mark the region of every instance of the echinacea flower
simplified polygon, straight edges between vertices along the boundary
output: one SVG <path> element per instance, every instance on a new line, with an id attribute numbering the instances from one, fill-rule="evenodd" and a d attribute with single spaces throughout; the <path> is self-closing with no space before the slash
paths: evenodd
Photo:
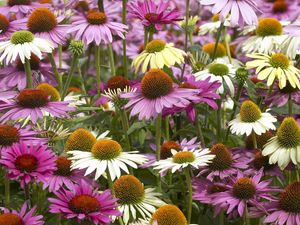
<path id="1" fill-rule="evenodd" d="M 55 168 L 55 160 L 54 153 L 48 149 L 48 146 L 42 143 L 38 143 L 29 145 L 21 141 L 15 144 L 8 148 L 3 149 L 1 152 L 0 164 L 1 164 L 7 168 L 9 178 L 11 179 L 20 181 L 21 187 L 23 187 L 32 181 L 38 181 L 44 183 L 46 181 L 46 177 L 50 175 L 54 172 Z"/>
<path id="2" fill-rule="evenodd" d="M 164 205 L 158 208 L 152 216 L 148 224 L 151 225 L 189 225 L 185 216 L 182 212 L 177 206 L 169 204 L 170 205 Z"/>
<path id="3" fill-rule="evenodd" d="M 208 166 L 203 168 L 200 172 L 199 175 L 204 175 L 206 176 L 208 180 L 214 180 L 214 178 L 218 178 L 222 180 L 226 178 L 231 176 L 235 176 L 238 172 L 240 170 L 246 169 L 248 167 L 246 159 L 245 159 L 239 154 L 234 154 L 229 150 L 228 150 L 226 146 L 220 143 L 212 146 L 210 149 L 211 154 L 215 155 L 214 159 L 211 162 Z"/>
<path id="4" fill-rule="evenodd" d="M 211 43 L 207 43 L 202 46 L 202 50 L 206 53 L 207 53 L 212 59 L 214 55 L 215 58 L 221 58 L 226 56 L 227 55 L 225 46 L 221 43 L 219 43 L 218 42 L 217 47 L 215 42 L 209 42 Z M 216 47 L 216 52 L 215 50 Z"/>
<path id="5" fill-rule="evenodd" d="M 163 71 L 159 69 L 150 69 L 144 76 L 142 80 L 140 85 L 135 92 L 125 93 L 121 95 L 124 98 L 129 100 L 127 104 L 123 107 L 131 109 L 130 115 L 133 116 L 138 115 L 139 120 L 146 119 L 155 118 L 167 108 L 171 108 L 177 106 L 182 108 L 190 104 L 190 101 L 199 99 L 195 96 L 199 91 L 195 89 L 180 88 L 176 87 L 169 75 Z"/>
<path id="6" fill-rule="evenodd" d="M 211 154 L 210 150 L 208 149 L 194 149 L 190 150 L 184 149 L 183 150 L 178 152 L 175 150 L 171 150 L 173 156 L 169 158 L 162 160 L 158 161 L 153 165 L 154 169 L 159 170 L 160 173 L 162 173 L 169 170 L 173 173 L 179 170 L 181 170 L 189 166 L 191 166 L 191 168 L 197 169 L 201 167 L 206 166 L 215 158 L 215 155 Z"/>
<path id="7" fill-rule="evenodd" d="M 287 186 L 276 201 L 269 202 L 266 207 L 267 215 L 263 222 L 265 224 L 283 225 L 285 224 L 289 225 L 298 224 L 300 223 L 300 210 L 299 206 L 300 198 L 300 182 L 294 182 Z"/>
<path id="8" fill-rule="evenodd" d="M 212 16 L 211 21 L 208 21 L 200 25 L 198 34 L 200 35 L 204 35 L 208 33 L 211 34 L 212 34 L 216 33 L 221 25 L 220 16 L 219 14 L 216 14 Z M 230 26 L 230 23 L 229 19 L 225 19 L 223 26 L 228 27 Z"/>
<path id="9" fill-rule="evenodd" d="M 51 42 L 57 47 L 58 45 L 62 45 L 66 43 L 68 36 L 66 34 L 69 27 L 68 25 L 59 24 L 64 20 L 64 16 L 62 16 L 56 17 L 53 12 L 49 11 L 51 9 L 39 7 L 41 8 L 36 8 L 30 15 L 28 18 L 27 25 L 28 30 L 34 34 L 37 37 L 45 39 Z"/>
<path id="10" fill-rule="evenodd" d="M 0 42 L 0 52 L 1 54 L 0 61 L 2 61 L 6 58 L 6 64 L 10 63 L 14 61 L 19 57 L 23 64 L 25 63 L 25 59 L 30 60 L 31 56 L 32 53 L 38 57 L 40 59 L 42 58 L 42 54 L 43 52 L 47 53 L 51 53 L 53 49 L 53 45 L 48 41 L 41 38 L 38 38 L 34 36 L 34 34 L 29 31 L 17 31 L 12 34 L 10 40 L 6 41 Z"/>
<path id="11" fill-rule="evenodd" d="M 277 131 L 276 136 L 272 137 L 269 141 L 264 147 L 262 154 L 265 156 L 269 156 L 269 164 L 275 164 L 277 163 L 282 170 L 286 168 L 290 161 L 295 165 L 299 165 L 300 161 L 300 153 L 299 155 L 300 147 L 300 127 L 294 118 L 290 117 L 286 117 L 283 121 Z"/>
<path id="12" fill-rule="evenodd" d="M 262 5 L 261 10 L 262 11 L 264 16 L 267 17 L 275 18 L 281 21 L 293 21 L 298 17 L 300 10 L 298 6 L 298 2 L 296 1 L 282 0 L 275 0 L 274 2 L 270 2 L 269 4 Z"/>
<path id="13" fill-rule="evenodd" d="M 67 32 L 74 34 L 75 39 L 83 41 L 86 45 L 93 43 L 99 46 L 102 43 L 107 44 L 112 43 L 113 39 L 113 35 L 119 36 L 120 38 L 124 39 L 124 33 L 127 29 L 126 25 L 119 23 L 110 21 L 109 16 L 102 12 L 95 10 L 90 10 L 86 15 L 82 14 L 73 16 L 73 21 L 70 28 Z"/>
<path id="14" fill-rule="evenodd" d="M 184 61 L 184 56 L 186 56 L 186 53 L 182 50 L 175 48 L 173 43 L 166 43 L 162 40 L 158 39 L 157 40 L 153 40 L 147 44 L 145 50 L 143 51 L 134 59 L 132 64 L 134 65 L 136 73 L 138 71 L 141 66 L 141 69 L 144 74 L 148 69 L 149 66 L 151 69 L 156 68 L 162 69 L 165 66 L 170 67 L 175 65 L 176 64 L 181 65 Z"/>
<path id="15" fill-rule="evenodd" d="M 253 25 L 257 24 L 257 18 L 256 11 L 259 11 L 258 8 L 256 1 L 252 0 L 200 0 L 200 4 L 205 5 L 212 5 L 212 13 L 215 14 L 220 14 L 220 19 L 224 22 L 229 14 L 230 14 L 230 22 L 232 26 L 244 26 L 245 23 L 249 25 Z"/>
<path id="16" fill-rule="evenodd" d="M 62 189 L 57 192 L 55 192 L 56 198 L 50 198 L 48 199 L 50 203 L 49 209 L 50 213 L 61 214 L 68 219 L 76 222 L 89 221 L 99 225 L 106 225 L 110 224 L 112 220 L 111 217 L 114 216 L 120 216 L 121 213 L 117 210 L 117 200 L 112 197 L 109 190 L 100 193 L 90 185 L 83 180 L 81 180 L 80 184 L 76 185 L 73 190 Z"/>
<path id="17" fill-rule="evenodd" d="M 286 38 L 286 35 L 283 35 L 283 27 L 282 25 L 277 19 L 273 18 L 264 18 L 260 19 L 255 31 L 256 34 L 248 38 L 242 45 L 242 51 L 248 53 L 257 53 L 270 54 L 276 50 L 279 50 L 281 47 Z"/>
<path id="18" fill-rule="evenodd" d="M 135 154 L 139 151 L 124 152 L 120 144 L 116 141 L 108 139 L 103 139 L 97 141 L 92 147 L 90 152 L 76 150 L 66 152 L 72 156 L 70 158 L 72 161 L 71 169 L 86 169 L 85 176 L 90 174 L 95 171 L 95 181 L 102 175 L 106 172 L 109 173 L 110 178 L 113 180 L 121 176 L 121 170 L 128 174 L 129 172 L 127 165 L 136 169 L 138 164 L 142 164 L 147 161 L 146 157 L 139 154 Z"/>
<path id="19" fill-rule="evenodd" d="M 263 209 L 262 199 L 270 200 L 274 199 L 270 192 L 275 191 L 275 189 L 269 187 L 272 181 L 268 180 L 261 181 L 262 175 L 262 170 L 256 174 L 251 177 L 246 177 L 243 173 L 239 172 L 236 177 L 231 177 L 230 183 L 226 184 L 227 191 L 219 192 L 215 193 L 213 201 L 214 206 L 222 208 L 228 214 L 235 212 L 241 217 L 243 217 L 247 209 L 248 205 L 251 205 L 261 209 Z"/>
<path id="20" fill-rule="evenodd" d="M 15 31 L 22 30 L 26 28 L 26 20 L 23 19 L 10 21 L 9 18 L 9 16 L 6 16 L 0 13 L 0 41 L 4 41 L 9 40 L 11 36 Z"/>
<path id="21" fill-rule="evenodd" d="M 155 188 L 145 188 L 142 182 L 134 176 L 130 175 L 123 175 L 114 182 L 113 187 L 115 194 L 116 198 L 118 199 L 119 209 L 123 214 L 123 219 L 125 224 L 127 224 L 131 221 L 135 221 L 140 214 L 140 218 L 145 219 L 150 218 L 157 208 L 165 204 L 160 198 L 161 194 L 157 192 L 155 192 Z"/>
<path id="22" fill-rule="evenodd" d="M 210 78 L 211 83 L 212 82 L 219 82 L 222 84 L 218 89 L 217 93 L 222 94 L 225 92 L 225 88 L 228 87 L 229 89 L 230 95 L 233 96 L 235 91 L 234 87 L 233 82 L 232 80 L 236 73 L 236 68 L 232 65 L 227 63 L 222 59 L 217 59 L 211 64 L 207 66 L 207 68 L 201 71 L 197 72 L 192 75 L 196 77 L 196 81 L 199 80 L 205 80 Z"/>
<path id="23" fill-rule="evenodd" d="M 299 54 L 300 40 L 300 20 L 295 20 L 294 22 L 284 27 L 284 31 L 288 36 L 284 42 L 281 48 L 282 50 L 289 58 L 294 59 L 295 59 L 296 55 Z"/>
<path id="24" fill-rule="evenodd" d="M 37 123 L 38 119 L 43 118 L 43 116 L 51 115 L 59 118 L 64 117 L 69 117 L 68 112 L 72 111 L 76 108 L 69 106 L 69 102 L 57 101 L 51 101 L 50 97 L 46 91 L 37 89 L 24 89 L 18 93 L 15 97 L 6 101 L 2 103 L 0 101 L 0 110 L 5 113 L 0 117 L 0 122 L 5 122 L 11 120 L 30 119 L 34 124 Z"/>
<path id="25" fill-rule="evenodd" d="M 262 54 L 256 53 L 258 54 L 252 54 L 246 55 L 249 57 L 255 59 L 246 63 L 247 68 L 250 69 L 256 68 L 257 79 L 263 80 L 267 79 L 267 85 L 270 86 L 274 83 L 275 79 L 278 79 L 280 89 L 286 87 L 288 81 L 293 88 L 300 87 L 300 70 L 295 67 L 290 59 L 285 55 L 281 53 L 274 53 L 271 55 Z"/>
<path id="26" fill-rule="evenodd" d="M 127 6 L 128 14 L 128 18 L 141 20 L 143 25 L 149 29 L 154 28 L 157 30 L 161 30 L 162 29 L 162 25 L 170 24 L 174 24 L 178 21 L 182 20 L 179 10 L 175 9 L 171 9 L 169 0 L 165 1 L 161 0 L 157 2 L 152 0 L 141 1 L 137 0 L 135 1 L 130 2 Z"/>
<path id="27" fill-rule="evenodd" d="M 34 225 L 42 225 L 44 224 L 43 217 L 42 215 L 35 215 L 36 213 L 37 208 L 33 207 L 29 210 L 28 204 L 26 201 L 22 206 L 20 210 L 21 211 L 12 210 L 5 208 L 0 207 L 0 224 L 3 225 Z"/>
<path id="28" fill-rule="evenodd" d="M 236 115 L 236 118 L 229 122 L 230 130 L 231 132 L 235 134 L 240 135 L 246 134 L 248 136 L 252 133 L 254 133 L 260 135 L 263 133 L 267 132 L 269 130 L 275 130 L 276 128 L 274 124 L 277 120 L 277 119 L 267 112 L 262 113 L 259 107 L 253 102 L 249 100 L 245 100 L 242 104 L 240 108 L 240 113 Z"/>

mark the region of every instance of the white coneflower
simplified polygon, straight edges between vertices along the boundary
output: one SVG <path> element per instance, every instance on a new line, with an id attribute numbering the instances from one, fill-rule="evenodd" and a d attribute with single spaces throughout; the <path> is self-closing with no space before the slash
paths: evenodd
<path id="1" fill-rule="evenodd" d="M 274 164 L 278 163 L 279 167 L 284 170 L 291 160 L 293 164 L 298 165 L 300 164 L 300 127 L 294 118 L 290 117 L 286 117 L 283 121 L 277 131 L 276 136 L 272 137 L 264 147 L 262 154 L 265 156 L 269 156 L 269 163 Z"/>
<path id="2" fill-rule="evenodd" d="M 271 130 L 275 130 L 276 128 L 273 123 L 274 123 L 278 120 L 270 114 L 266 112 L 262 113 L 258 106 L 253 102 L 249 100 L 247 100 L 242 103 L 239 114 L 237 114 L 236 118 L 229 122 L 230 130 L 233 133 L 240 135 L 246 134 L 248 136 L 253 132 L 258 135 L 260 135 L 271 129 Z"/>

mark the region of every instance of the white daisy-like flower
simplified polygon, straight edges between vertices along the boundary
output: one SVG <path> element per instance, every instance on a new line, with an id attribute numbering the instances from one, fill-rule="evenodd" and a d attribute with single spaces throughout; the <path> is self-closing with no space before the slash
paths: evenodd
<path id="1" fill-rule="evenodd" d="M 283 43 L 281 47 L 283 53 L 284 52 L 289 58 L 294 59 L 295 59 L 296 55 L 300 54 L 300 37 L 296 36 L 290 36 L 286 38 L 286 39 Z"/>
<path id="2" fill-rule="evenodd" d="M 230 130 L 231 132 L 235 134 L 240 135 L 246 134 L 248 136 L 253 132 L 258 135 L 260 135 L 265 132 L 269 130 L 275 130 L 276 128 L 274 124 L 277 120 L 276 118 L 271 115 L 271 114 L 266 112 L 262 113 L 258 106 L 253 102 L 249 100 L 247 100 L 242 103 L 239 114 L 237 114 L 236 118 L 229 122 Z"/>
<path id="3" fill-rule="evenodd" d="M 165 204 L 160 198 L 162 194 L 155 191 L 155 188 L 145 188 L 142 182 L 133 175 L 123 175 L 113 183 L 113 189 L 115 192 L 115 196 L 118 200 L 119 205 L 119 209 L 123 214 L 122 218 L 125 224 L 135 221 L 138 219 L 146 219 L 150 218 L 157 208 Z"/>
<path id="4" fill-rule="evenodd" d="M 277 19 L 273 18 L 262 18 L 261 20 L 260 18 L 258 25 L 255 30 L 256 34 L 247 39 L 242 45 L 242 51 L 248 53 L 253 53 L 257 52 L 260 53 L 269 54 L 275 51 L 280 49 L 282 44 L 288 36 L 284 35 L 283 34 L 283 30 L 282 25 Z"/>
<path id="5" fill-rule="evenodd" d="M 121 171 L 123 171 L 128 174 L 129 174 L 128 166 L 136 169 L 138 166 L 138 164 L 142 164 L 146 162 L 147 158 L 140 154 L 135 154 L 139 151 L 123 152 L 121 145 L 116 141 L 109 139 L 102 139 L 96 141 L 92 147 L 90 152 L 86 151 L 77 151 L 79 150 L 68 151 L 67 153 L 71 155 L 70 159 L 72 160 L 71 169 L 86 169 L 85 177 L 95 171 L 95 181 L 102 175 L 106 172 L 109 173 L 112 181 L 121 176 Z"/>
<path id="6" fill-rule="evenodd" d="M 207 33 L 211 34 L 215 34 L 217 32 L 221 25 L 221 21 L 219 19 L 219 14 L 217 14 L 213 16 L 211 20 L 213 21 L 202 24 L 199 28 L 200 28 L 198 34 L 201 35 L 206 35 Z M 223 26 L 228 27 L 230 27 L 230 22 L 229 18 L 226 18 L 224 22 Z"/>
<path id="7" fill-rule="evenodd" d="M 222 94 L 223 94 L 226 88 L 227 87 L 228 87 L 231 95 L 234 96 L 234 87 L 232 79 L 233 79 L 236 73 L 236 68 L 232 64 L 226 63 L 225 59 L 219 58 L 209 65 L 207 67 L 205 70 L 200 71 L 193 74 L 196 78 L 196 80 L 205 80 L 209 78 L 211 82 L 218 81 L 223 84 L 218 88 L 217 93 Z"/>
<path id="8" fill-rule="evenodd" d="M 276 136 L 272 137 L 264 147 L 262 154 L 265 156 L 269 156 L 269 164 L 277 164 L 282 170 L 286 168 L 290 161 L 295 165 L 300 165 L 300 127 L 296 120 L 292 117 L 286 117 L 283 121 L 277 131 Z"/>
<path id="9" fill-rule="evenodd" d="M 2 42 L 0 42 L 0 52 L 1 54 L 0 61 L 3 61 L 5 58 L 6 64 L 8 64 L 14 61 L 19 57 L 23 64 L 25 63 L 25 59 L 29 60 L 31 57 L 32 52 L 35 55 L 40 59 L 42 59 L 42 54 L 43 52 L 47 53 L 51 53 L 53 51 L 54 47 L 50 42 L 46 40 L 41 38 L 37 38 L 29 31 L 17 31 L 12 34 L 12 35 L 10 40 Z"/>
<path id="10" fill-rule="evenodd" d="M 293 62 L 285 55 L 281 53 L 274 53 L 270 55 L 255 53 L 257 54 L 252 54 L 246 55 L 249 57 L 255 59 L 246 63 L 247 69 L 256 69 L 256 74 L 258 75 L 257 79 L 263 80 L 267 79 L 267 85 L 272 86 L 276 78 L 278 79 L 280 89 L 285 88 L 288 80 L 293 88 L 300 87 L 300 70 L 293 66 Z"/>
<path id="11" fill-rule="evenodd" d="M 178 152 L 175 150 L 171 150 L 171 152 L 173 156 L 169 158 L 163 160 L 157 161 L 157 162 L 153 164 L 154 168 L 154 169 L 159 170 L 160 173 L 162 173 L 169 170 L 173 173 L 176 171 L 181 170 L 189 166 L 193 168 L 198 169 L 199 167 L 206 166 L 210 163 L 215 156 L 216 155 L 210 154 L 210 149 L 195 149 L 189 150 L 186 148 L 182 149 L 184 150 Z"/>
<path id="12" fill-rule="evenodd" d="M 136 72 L 138 71 L 141 66 L 142 68 L 142 72 L 144 73 L 148 70 L 150 65 L 150 69 L 154 68 L 158 68 L 161 69 L 165 66 L 170 67 L 175 65 L 176 64 L 180 65 L 185 62 L 184 61 L 184 56 L 186 56 L 186 54 L 183 50 L 175 48 L 173 43 L 166 43 L 162 40 L 158 39 L 159 40 L 153 40 L 147 44 L 145 50 L 138 55 L 133 61 L 133 63 Z"/>

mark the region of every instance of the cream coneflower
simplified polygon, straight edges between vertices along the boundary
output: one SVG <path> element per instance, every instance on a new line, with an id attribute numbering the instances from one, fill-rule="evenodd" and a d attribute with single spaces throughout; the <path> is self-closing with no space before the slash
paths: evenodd
<path id="1" fill-rule="evenodd" d="M 173 43 L 166 43 L 162 40 L 158 39 L 157 40 L 153 40 L 147 44 L 145 50 L 138 55 L 133 61 L 133 64 L 137 73 L 140 67 L 142 67 L 142 72 L 145 73 L 148 69 L 149 65 L 151 69 L 153 68 L 157 68 L 161 69 L 165 66 L 170 67 L 175 65 L 176 64 L 182 64 L 184 61 L 184 57 L 186 54 L 185 52 L 179 49 L 175 48 Z"/>
<path id="2" fill-rule="evenodd" d="M 297 123 L 295 119 L 291 117 L 286 117 L 283 121 L 277 131 L 276 136 L 272 137 L 264 147 L 262 152 L 264 156 L 269 156 L 269 163 L 274 164 L 278 163 L 279 167 L 284 170 L 291 160 L 294 165 L 300 164 L 300 127 Z"/>
<path id="3" fill-rule="evenodd" d="M 91 152 L 83 151 L 68 151 L 68 154 L 73 155 L 69 158 L 72 160 L 72 169 L 86 169 L 85 176 L 90 174 L 95 171 L 95 181 L 102 175 L 107 172 L 112 181 L 121 176 L 121 169 L 128 174 L 129 172 L 127 165 L 136 169 L 138 164 L 142 164 L 147 161 L 146 157 L 136 153 L 138 151 L 124 152 L 120 144 L 116 141 L 108 139 L 103 139 L 97 141 L 92 147 Z"/>
<path id="4" fill-rule="evenodd" d="M 123 219 L 126 225 L 130 222 L 135 221 L 139 218 L 145 219 L 150 218 L 157 208 L 165 204 L 162 200 L 158 198 L 162 194 L 155 192 L 155 188 L 146 188 L 145 190 L 143 183 L 138 179 L 134 176 L 130 175 L 123 175 L 113 183 L 113 188 L 115 192 L 115 197 L 118 199 L 119 209 L 123 214 Z"/>
<path id="5" fill-rule="evenodd" d="M 258 135 L 260 135 L 271 129 L 271 130 L 275 130 L 276 128 L 273 123 L 274 123 L 278 120 L 270 114 L 266 112 L 262 113 L 259 107 L 253 102 L 249 100 L 247 100 L 242 103 L 239 114 L 237 114 L 236 118 L 229 122 L 230 130 L 233 134 L 241 135 L 245 134 L 248 136 L 253 132 Z"/>
<path id="6" fill-rule="evenodd" d="M 51 53 L 54 47 L 53 46 L 50 42 L 41 38 L 38 38 L 34 36 L 34 34 L 29 31 L 23 31 L 17 31 L 13 33 L 10 40 L 2 42 L 0 42 L 0 52 L 1 54 L 0 61 L 3 61 L 5 58 L 7 64 L 12 62 L 16 60 L 19 57 L 23 64 L 25 63 L 25 59 L 30 60 L 32 53 L 38 57 L 40 60 L 42 57 L 42 52 Z"/>
<path id="7" fill-rule="evenodd" d="M 186 218 L 182 212 L 177 206 L 168 204 L 170 205 L 164 205 L 157 209 L 150 219 L 150 221 L 149 225 L 188 225 L 188 222 Z"/>
<path id="8" fill-rule="evenodd" d="M 220 16 L 219 14 L 214 14 L 216 15 L 213 15 L 210 22 L 205 23 L 201 25 L 198 34 L 201 35 L 206 35 L 208 33 L 212 35 L 214 35 L 218 30 L 221 25 Z M 230 25 L 230 20 L 227 18 L 226 18 L 223 25 L 226 27 L 229 27 Z"/>
<path id="9" fill-rule="evenodd" d="M 201 149 L 187 150 L 186 148 L 181 151 L 177 152 L 176 150 L 171 150 L 173 156 L 169 158 L 163 160 L 157 161 L 154 165 L 154 169 L 159 170 L 161 174 L 162 173 L 170 169 L 172 173 L 177 172 L 175 171 L 181 170 L 189 166 L 193 168 L 197 169 L 202 166 L 207 166 L 212 160 L 215 156 L 216 155 L 211 154 L 210 150 L 208 149 Z"/>
<path id="10" fill-rule="evenodd" d="M 278 79 L 280 89 L 286 87 L 288 80 L 292 87 L 296 88 L 296 87 L 300 88 L 300 70 L 293 66 L 293 62 L 285 55 L 281 53 L 274 53 L 271 55 L 262 54 L 257 53 L 253 54 L 246 55 L 249 57 L 254 59 L 254 60 L 246 63 L 247 69 L 251 69 L 256 68 L 256 74 L 258 75 L 257 79 L 263 80 L 267 79 L 267 85 L 270 86 L 273 84 L 276 78 Z"/>
<path id="11" fill-rule="evenodd" d="M 243 52 L 249 53 L 253 53 L 257 52 L 260 53 L 269 54 L 273 52 L 275 50 L 279 49 L 286 38 L 286 35 L 283 35 L 283 29 L 282 25 L 277 19 L 273 18 L 261 18 L 258 23 L 258 24 L 256 28 L 256 35 L 252 36 L 245 41 L 242 45 L 242 48 Z"/>

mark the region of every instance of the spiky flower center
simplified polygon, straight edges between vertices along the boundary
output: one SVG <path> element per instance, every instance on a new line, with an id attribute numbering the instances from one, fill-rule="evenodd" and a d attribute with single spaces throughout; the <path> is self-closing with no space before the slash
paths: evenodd
<path id="1" fill-rule="evenodd" d="M 60 99 L 60 95 L 57 89 L 55 88 L 51 85 L 47 83 L 43 83 L 39 84 L 36 88 L 36 89 L 45 91 L 48 95 L 49 97 L 50 95 L 50 100 L 53 101 L 59 101 Z"/>
<path id="2" fill-rule="evenodd" d="M 187 220 L 183 213 L 182 212 L 177 206 L 173 205 L 163 205 L 155 211 L 154 215 L 153 213 L 150 223 L 152 225 L 156 220 L 157 224 L 158 225 L 188 225 Z"/>
<path id="3" fill-rule="evenodd" d="M 38 70 L 40 67 L 40 59 L 35 55 L 33 54 L 32 53 L 29 61 L 31 69 L 32 70 Z M 16 61 L 16 67 L 21 71 L 25 71 L 24 65 L 19 57 L 18 57 Z"/>
<path id="4" fill-rule="evenodd" d="M 277 68 L 286 69 L 288 68 L 290 63 L 289 58 L 285 55 L 281 53 L 276 53 L 272 54 L 272 55 L 270 59 L 270 64 L 273 66 L 271 67 Z"/>
<path id="5" fill-rule="evenodd" d="M 122 150 L 122 148 L 120 144 L 116 141 L 107 139 L 108 140 L 98 140 L 93 146 L 91 151 L 93 154 L 95 158 L 102 160 L 109 160 L 113 159 L 117 157 L 121 154 Z"/>
<path id="6" fill-rule="evenodd" d="M 233 186 L 233 195 L 238 198 L 241 199 L 250 199 L 254 196 L 256 192 L 256 188 L 253 182 L 250 178 L 246 177 L 244 177 L 238 179 Z"/>
<path id="7" fill-rule="evenodd" d="M 277 138 L 279 143 L 281 147 L 286 148 L 295 148 L 300 145 L 300 127 L 296 121 L 293 117 L 288 117 L 284 119 L 277 131 Z"/>
<path id="8" fill-rule="evenodd" d="M 174 156 L 173 154 L 173 162 L 180 164 L 187 163 L 191 163 L 195 161 L 195 154 L 194 156 L 193 152 L 185 151 L 179 151 L 181 152 L 177 152 Z"/>
<path id="9" fill-rule="evenodd" d="M 249 76 L 249 71 L 242 67 L 241 67 L 237 69 L 236 72 L 236 79 L 242 82 L 246 81 Z"/>
<path id="10" fill-rule="evenodd" d="M 35 89 L 27 89 L 22 91 L 21 91 L 17 97 L 17 101 L 20 106 L 27 108 L 36 108 L 46 106 L 49 101 L 49 97 L 46 91 Z"/>
<path id="11" fill-rule="evenodd" d="M 90 24 L 97 25 L 103 24 L 106 23 L 107 19 L 107 17 L 105 13 L 98 11 L 94 10 L 90 10 L 87 14 L 87 20 Z"/>
<path id="12" fill-rule="evenodd" d="M 214 41 L 213 43 L 209 43 L 204 45 L 203 46 L 202 48 L 205 53 L 206 53 L 211 57 L 213 57 L 214 53 L 215 45 Z M 218 43 L 216 51 L 215 58 L 218 58 L 226 56 L 226 49 L 222 43 Z"/>
<path id="13" fill-rule="evenodd" d="M 14 45 L 28 43 L 33 41 L 34 39 L 34 34 L 29 31 L 17 31 L 13 33 L 11 37 L 11 41 Z"/>
<path id="14" fill-rule="evenodd" d="M 68 138 L 65 145 L 65 150 L 67 151 L 78 150 L 82 151 L 86 151 L 90 152 L 93 146 L 96 142 L 97 140 L 91 132 L 83 128 L 79 128 L 73 132 Z"/>
<path id="15" fill-rule="evenodd" d="M 0 27 L 1 33 L 5 33 L 8 29 L 9 27 L 9 20 L 2 14 L 0 14 Z"/>
<path id="16" fill-rule="evenodd" d="M 255 122 L 261 118 L 261 111 L 257 105 L 253 102 L 249 100 L 247 100 L 243 102 L 240 109 L 240 117 L 243 122 L 247 122 L 252 123 L 250 122 Z"/>
<path id="17" fill-rule="evenodd" d="M 118 202 L 121 204 L 137 204 L 141 202 L 143 200 L 144 196 L 144 187 L 142 183 L 135 176 L 129 175 L 124 175 L 117 179 L 114 183 L 114 189 L 116 194 L 116 198 L 119 198 Z"/>
<path id="18" fill-rule="evenodd" d="M 211 19 L 213 23 L 214 22 L 218 22 L 220 19 L 220 14 L 217 14 L 213 15 Z"/>
<path id="19" fill-rule="evenodd" d="M 69 203 L 69 206 L 72 211 L 76 213 L 88 214 L 90 213 L 97 212 L 100 208 L 100 204 L 96 198 L 92 196 L 86 194 L 82 194 L 82 195 L 75 196 Z"/>
<path id="20" fill-rule="evenodd" d="M 124 89 L 125 91 L 125 88 L 130 86 L 130 84 L 129 80 L 125 78 L 122 76 L 115 76 L 111 78 L 110 78 L 107 83 L 107 89 L 115 90 L 119 89 L 123 91 Z"/>
<path id="21" fill-rule="evenodd" d="M 290 213 L 300 213 L 300 182 L 294 182 L 285 188 L 284 192 L 281 193 L 279 200 L 279 207 L 283 210 Z"/>
<path id="22" fill-rule="evenodd" d="M 157 39 L 159 40 L 153 40 L 149 42 L 146 46 L 146 51 L 150 53 L 160 52 L 161 51 L 165 48 L 166 44 L 163 40 Z"/>
<path id="23" fill-rule="evenodd" d="M 267 156 L 263 156 L 261 151 L 258 151 L 255 155 L 253 160 L 252 163 L 253 167 L 257 170 L 261 170 L 259 169 L 264 168 L 264 170 L 268 170 L 272 168 L 274 168 L 275 164 L 269 164 L 269 157 Z"/>
<path id="24" fill-rule="evenodd" d="M 225 145 L 221 144 L 216 144 L 210 149 L 211 153 L 215 155 L 215 157 L 212 161 L 212 162 L 209 166 L 210 169 L 214 171 L 220 171 L 225 170 L 230 168 L 233 162 L 232 156 L 229 150 L 227 149 Z"/>
<path id="25" fill-rule="evenodd" d="M 277 35 L 281 35 L 283 31 L 282 25 L 281 24 L 277 19 L 273 18 L 262 18 L 261 20 L 260 18 L 258 25 L 256 29 L 256 34 L 259 36 L 263 37 Z"/>
<path id="26" fill-rule="evenodd" d="M 268 131 L 260 135 L 254 134 L 256 135 L 257 147 L 258 149 L 262 149 L 267 142 L 268 142 L 270 138 L 274 136 L 272 132 Z M 246 148 L 248 149 L 252 149 L 254 148 L 253 143 L 253 138 L 252 136 L 248 136 L 246 139 Z"/>
<path id="27" fill-rule="evenodd" d="M 172 91 L 173 87 L 173 82 L 169 75 L 167 74 L 163 71 L 159 69 L 150 69 L 144 76 L 141 82 L 141 89 L 142 93 L 146 98 L 151 99 L 155 99 L 168 94 Z"/>
<path id="28" fill-rule="evenodd" d="M 8 4 L 9 6 L 20 5 L 30 5 L 31 4 L 31 0 L 8 0 Z"/>
<path id="29" fill-rule="evenodd" d="M 217 64 L 213 64 L 209 66 L 209 71 L 210 73 L 215 75 L 218 76 L 222 76 L 227 75 L 229 74 L 229 70 L 228 66 L 225 65 L 225 64 L 215 63 Z"/>
<path id="30" fill-rule="evenodd" d="M 17 215 L 12 213 L 5 213 L 0 215 L 0 225 L 23 225 L 22 219 Z"/>
<path id="31" fill-rule="evenodd" d="M 288 6 L 285 0 L 276 0 L 273 5 L 273 12 L 276 13 L 283 13 L 287 11 L 288 10 Z"/>
<path id="32" fill-rule="evenodd" d="M 48 32 L 54 29 L 57 25 L 57 21 L 55 16 L 49 9 L 45 8 L 36 8 L 29 17 L 27 23 L 28 30 L 32 32 L 33 33 Z"/>
<path id="33" fill-rule="evenodd" d="M 0 146 L 10 146 L 15 143 L 19 141 L 20 139 L 20 135 L 18 129 L 13 126 L 7 125 L 0 125 Z"/>
<path id="34" fill-rule="evenodd" d="M 165 141 L 161 146 L 161 159 L 166 159 L 172 157 L 172 155 L 171 150 L 173 149 L 177 151 L 181 151 L 182 149 L 181 147 L 177 142 L 173 141 Z"/>
<path id="35" fill-rule="evenodd" d="M 77 11 L 84 12 L 89 11 L 89 6 L 88 2 L 84 1 L 86 0 L 81 0 L 83 1 L 80 1 L 76 4 L 75 8 Z"/>
<path id="36" fill-rule="evenodd" d="M 36 157 L 30 154 L 24 154 L 22 155 L 17 157 L 15 162 L 15 166 L 20 170 L 26 172 L 31 172 L 35 170 L 38 166 L 38 161 Z"/>
<path id="37" fill-rule="evenodd" d="M 71 169 L 71 159 L 70 161 L 67 157 L 61 156 L 56 159 L 56 165 L 57 169 L 54 174 L 56 175 L 63 176 L 70 176 L 72 174 Z"/>

